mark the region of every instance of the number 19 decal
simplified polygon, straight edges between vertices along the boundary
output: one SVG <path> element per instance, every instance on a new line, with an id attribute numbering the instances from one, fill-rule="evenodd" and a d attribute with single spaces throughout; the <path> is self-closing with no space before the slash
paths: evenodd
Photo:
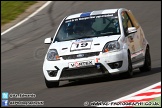
<path id="1" fill-rule="evenodd" d="M 71 51 L 79 50 L 86 49 L 90 49 L 91 45 L 91 42 L 82 42 L 80 43 L 73 43 L 71 47 Z"/>
<path id="2" fill-rule="evenodd" d="M 77 49 L 80 45 L 80 47 L 85 47 L 89 44 L 87 42 L 85 43 L 78 43 L 76 46 Z"/>

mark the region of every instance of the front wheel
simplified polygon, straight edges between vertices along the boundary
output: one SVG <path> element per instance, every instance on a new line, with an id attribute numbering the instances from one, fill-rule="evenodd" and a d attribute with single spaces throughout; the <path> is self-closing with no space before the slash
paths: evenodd
<path id="1" fill-rule="evenodd" d="M 144 65 L 143 66 L 139 68 L 141 72 L 144 72 L 152 70 L 151 69 L 151 58 L 149 48 L 147 46 L 146 50 L 145 57 Z"/>
<path id="2" fill-rule="evenodd" d="M 129 52 L 128 53 L 128 70 L 126 72 L 122 73 L 123 75 L 123 77 L 128 78 L 134 77 L 133 76 L 133 70 L 132 65 L 131 56 Z"/>
<path id="3" fill-rule="evenodd" d="M 49 88 L 58 87 L 59 85 L 59 81 L 54 81 L 56 82 L 48 81 L 44 76 L 45 82 L 45 83 L 48 89 Z"/>

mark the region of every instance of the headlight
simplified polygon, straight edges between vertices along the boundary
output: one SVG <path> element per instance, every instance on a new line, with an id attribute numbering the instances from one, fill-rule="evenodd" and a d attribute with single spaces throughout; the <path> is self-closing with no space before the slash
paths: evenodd
<path id="1" fill-rule="evenodd" d="M 48 61 L 52 61 L 59 60 L 60 57 L 59 56 L 56 49 L 53 49 L 49 50 L 49 51 L 47 55 L 47 59 Z"/>
<path id="2" fill-rule="evenodd" d="M 102 52 L 115 51 L 119 49 L 120 49 L 120 45 L 118 41 L 114 41 L 106 43 L 104 47 Z"/>

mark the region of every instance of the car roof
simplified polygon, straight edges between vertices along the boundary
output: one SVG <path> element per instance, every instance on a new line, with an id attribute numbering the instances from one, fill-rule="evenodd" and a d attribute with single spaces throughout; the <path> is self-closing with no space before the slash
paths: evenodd
<path id="1" fill-rule="evenodd" d="M 69 15 L 68 18 L 67 16 L 65 20 L 76 18 L 82 17 L 86 17 L 94 15 L 108 14 L 112 13 L 110 14 L 115 13 L 119 10 L 117 9 L 105 9 L 103 10 L 97 10 L 89 12 L 77 13 L 78 14 Z"/>

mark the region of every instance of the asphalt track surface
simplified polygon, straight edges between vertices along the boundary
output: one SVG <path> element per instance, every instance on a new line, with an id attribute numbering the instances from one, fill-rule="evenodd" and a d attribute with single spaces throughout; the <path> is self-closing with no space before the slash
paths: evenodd
<path id="1" fill-rule="evenodd" d="M 25 93 L 27 94 L 32 93 L 36 94 L 37 97 L 33 99 L 8 99 L 10 100 L 39 101 L 44 101 L 44 106 L 51 106 L 55 107 L 62 106 L 66 106 L 70 107 L 75 106 L 79 106 L 83 107 L 84 102 L 87 101 L 91 102 L 94 101 L 111 101 L 129 94 L 158 82 L 161 81 L 161 1 L 119 1 L 81 1 L 82 2 L 76 1 L 57 1 L 53 2 L 35 16 L 21 25 L 9 32 L 1 36 L 1 92 L 18 93 Z M 139 73 L 139 70 L 135 70 L 135 74 L 133 78 L 128 79 L 124 79 L 119 76 L 110 77 L 109 79 L 105 78 L 96 78 L 79 81 L 74 82 L 62 81 L 59 88 L 54 88 L 50 89 L 46 88 L 44 81 L 43 75 L 42 68 L 44 57 L 49 46 L 43 43 L 45 38 L 53 36 L 59 24 L 63 18 L 67 15 L 75 13 L 90 11 L 109 8 L 119 8 L 121 7 L 126 8 L 132 10 L 132 11 L 142 27 L 145 33 L 146 38 L 150 44 L 152 61 L 152 71 L 149 72 Z"/>

